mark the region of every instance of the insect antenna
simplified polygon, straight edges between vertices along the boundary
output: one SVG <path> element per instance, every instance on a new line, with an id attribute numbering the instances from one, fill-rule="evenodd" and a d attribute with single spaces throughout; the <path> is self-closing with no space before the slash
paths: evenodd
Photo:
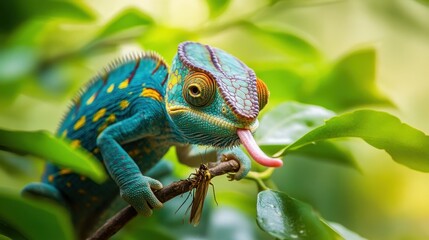
<path id="1" fill-rule="evenodd" d="M 176 215 L 177 213 L 183 206 L 188 200 L 192 193 L 193 196 L 193 190 L 192 190 L 188 193 L 186 198 L 175 212 Z M 185 213 L 185 215 L 188 211 L 189 207 L 188 207 Z"/>
<path id="2" fill-rule="evenodd" d="M 176 215 L 178 211 L 179 211 L 188 200 L 192 193 L 192 197 L 194 194 L 194 190 L 195 182 L 192 176 L 196 176 L 196 173 L 191 173 L 186 180 L 191 182 L 190 190 L 186 198 L 175 212 Z M 185 215 L 186 215 L 189 209 L 192 204 L 192 202 L 191 201 L 190 207 L 189 205 L 186 211 L 185 210 Z"/>

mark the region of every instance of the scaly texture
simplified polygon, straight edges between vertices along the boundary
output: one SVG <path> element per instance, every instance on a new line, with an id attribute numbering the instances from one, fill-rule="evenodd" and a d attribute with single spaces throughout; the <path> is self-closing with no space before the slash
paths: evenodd
<path id="1" fill-rule="evenodd" d="M 97 76 L 74 98 L 73 103 L 58 129 L 58 136 L 69 139 L 72 146 L 85 148 L 103 162 L 111 178 L 103 184 L 97 184 L 83 176 L 78 175 L 67 169 L 61 169 L 48 163 L 41 183 L 32 183 L 23 190 L 24 194 L 54 199 L 69 209 L 77 232 L 81 238 L 87 236 L 97 223 L 113 211 L 115 199 L 119 195 L 142 215 L 150 215 L 153 208 L 162 207 L 162 203 L 156 198 L 151 189 L 159 189 L 163 186 L 158 180 L 142 174 L 154 176 L 164 171 L 153 168 L 171 146 L 177 146 L 179 160 L 183 162 L 195 162 L 195 157 L 201 158 L 201 154 L 192 150 L 197 145 L 205 145 L 223 148 L 215 154 L 207 153 L 207 159 L 214 161 L 221 160 L 226 157 L 236 159 L 240 164 L 240 168 L 233 178 L 238 180 L 244 177 L 250 169 L 250 159 L 238 148 L 233 148 L 241 142 L 237 130 L 249 138 L 258 125 L 256 118 L 259 112 L 258 96 L 267 96 L 268 91 L 263 89 L 264 93 L 258 93 L 255 73 L 243 63 L 231 55 L 219 49 L 193 42 L 185 42 L 180 45 L 170 71 L 161 57 L 154 53 L 141 53 L 131 55 L 116 61 Z M 269 165 L 272 160 L 279 166 L 278 161 L 263 155 L 261 151 L 250 149 L 249 153 L 258 152 L 253 158 L 263 158 L 263 163 Z M 246 144 L 247 147 L 258 148 L 255 144 Z"/>

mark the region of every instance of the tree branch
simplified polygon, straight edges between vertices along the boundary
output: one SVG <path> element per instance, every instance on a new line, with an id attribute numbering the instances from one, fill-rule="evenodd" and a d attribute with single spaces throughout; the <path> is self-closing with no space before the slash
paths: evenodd
<path id="1" fill-rule="evenodd" d="M 112 236 L 122 228 L 132 219 L 138 214 L 133 207 L 129 206 L 123 209 L 111 218 L 92 235 L 88 240 L 97 240 L 108 239 Z M 174 182 L 160 190 L 154 192 L 155 196 L 163 203 L 177 196 L 192 190 L 194 188 L 198 186 L 193 183 L 192 176 L 187 179 Z M 227 161 L 221 162 L 219 164 L 213 167 L 209 168 L 210 173 L 212 178 L 216 176 L 222 175 L 229 172 L 237 172 L 240 166 L 238 162 L 234 160 Z"/>

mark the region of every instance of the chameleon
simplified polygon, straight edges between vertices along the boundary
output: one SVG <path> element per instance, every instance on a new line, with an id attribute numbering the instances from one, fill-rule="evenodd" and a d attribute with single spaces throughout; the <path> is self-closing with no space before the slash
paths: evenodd
<path id="1" fill-rule="evenodd" d="M 220 49 L 196 42 L 187 41 L 180 44 L 170 68 L 161 56 L 154 52 L 144 52 L 134 53 L 118 59 L 93 78 L 74 98 L 68 111 L 59 126 L 56 135 L 69 140 L 71 146 L 84 148 L 102 162 L 110 177 L 106 182 L 99 184 L 84 176 L 75 173 L 70 170 L 47 164 L 40 182 L 28 184 L 23 190 L 23 194 L 55 200 L 69 210 L 74 227 L 79 237 L 83 238 L 88 235 L 95 223 L 112 204 L 118 195 L 137 210 L 140 215 L 150 216 L 153 209 L 162 207 L 162 203 L 153 195 L 153 190 L 162 188 L 161 182 L 145 174 L 164 162 L 163 157 L 170 147 L 175 147 L 179 161 L 184 163 L 201 160 L 201 153 L 195 154 L 197 146 L 211 146 L 214 150 L 205 152 L 209 161 L 218 161 L 226 159 L 235 159 L 240 165 L 238 172 L 231 176 L 233 180 L 239 180 L 246 176 L 251 167 L 251 160 L 238 145 L 243 145 L 249 154 L 256 162 L 269 167 L 278 167 L 282 165 L 282 160 L 266 156 L 257 145 L 252 135 L 258 126 L 259 111 L 267 104 L 269 92 L 265 83 L 257 77 L 254 71 L 234 56 Z"/>

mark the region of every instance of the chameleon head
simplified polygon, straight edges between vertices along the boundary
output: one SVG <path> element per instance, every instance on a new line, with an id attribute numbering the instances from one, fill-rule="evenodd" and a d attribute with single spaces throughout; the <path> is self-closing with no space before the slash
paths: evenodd
<path id="1" fill-rule="evenodd" d="M 281 166 L 282 161 L 268 157 L 258 148 L 251 133 L 258 127 L 257 115 L 267 102 L 269 93 L 264 83 L 256 77 L 254 72 L 238 59 L 222 50 L 198 43 L 192 42 L 185 42 L 179 45 L 178 52 L 173 62 L 167 86 L 166 97 L 166 104 L 167 110 L 173 122 L 183 134 L 187 141 L 193 144 L 221 147 L 231 147 L 237 145 L 241 142 L 256 161 L 266 166 Z"/>

